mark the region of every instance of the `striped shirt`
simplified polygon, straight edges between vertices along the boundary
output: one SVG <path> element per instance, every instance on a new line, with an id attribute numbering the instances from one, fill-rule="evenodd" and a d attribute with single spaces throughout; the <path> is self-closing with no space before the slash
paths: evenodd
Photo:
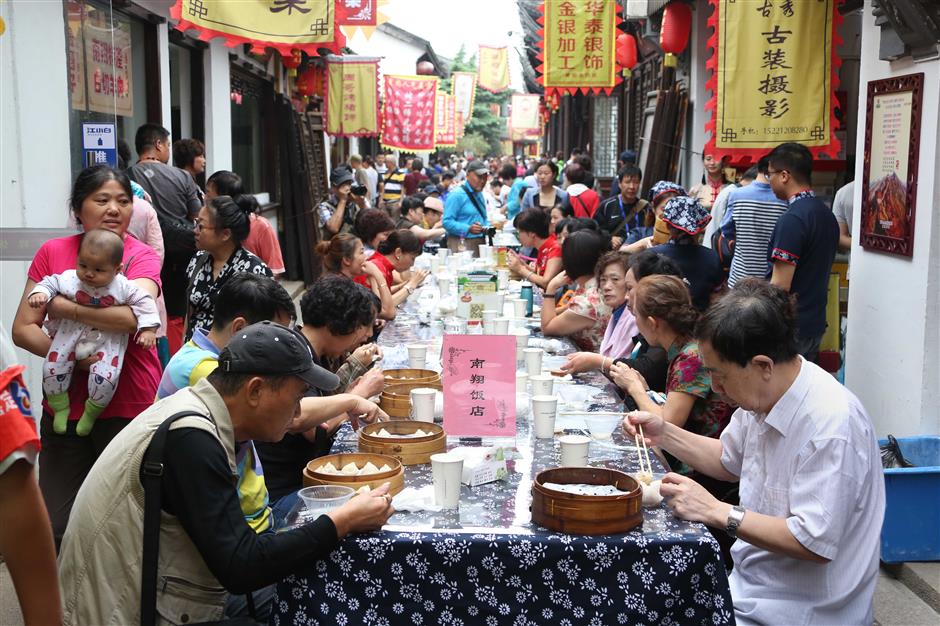
<path id="1" fill-rule="evenodd" d="M 385 174 L 383 178 L 384 185 L 384 189 L 382 194 L 382 198 L 385 203 L 396 203 L 400 201 L 402 196 L 404 180 L 407 172 L 401 167 L 393 172 Z"/>
<path id="2" fill-rule="evenodd" d="M 731 219 L 722 225 L 722 231 L 728 236 L 733 236 L 735 242 L 728 283 L 731 288 L 739 281 L 749 277 L 765 278 L 769 268 L 767 248 L 777 221 L 788 209 L 787 203 L 776 197 L 769 184 L 756 181 L 744 187 L 736 188 L 729 195 L 727 212 Z"/>

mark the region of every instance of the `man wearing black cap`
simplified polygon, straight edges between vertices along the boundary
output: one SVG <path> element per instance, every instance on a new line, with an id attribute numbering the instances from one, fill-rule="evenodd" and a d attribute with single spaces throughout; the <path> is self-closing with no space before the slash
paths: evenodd
<path id="1" fill-rule="evenodd" d="M 448 248 L 455 252 L 460 251 L 461 243 L 476 256 L 478 256 L 479 245 L 484 243 L 485 232 L 489 227 L 485 201 L 482 192 L 486 184 L 489 171 L 486 165 L 480 160 L 473 160 L 466 167 L 467 176 L 466 180 L 449 193 L 444 208 L 443 225 L 448 235 L 447 240 Z"/>
<path id="2" fill-rule="evenodd" d="M 341 232 L 351 232 L 358 209 L 367 208 L 365 201 L 366 188 L 356 185 L 354 175 L 350 168 L 344 165 L 332 170 L 330 174 L 331 196 L 318 205 L 319 222 L 324 238 L 327 239 Z M 352 201 L 358 206 L 349 206 Z M 354 193 L 361 190 L 361 194 Z"/>
<path id="3" fill-rule="evenodd" d="M 238 440 L 279 441 L 300 409 L 300 401 L 311 387 L 330 388 L 338 383 L 336 376 L 315 365 L 308 342 L 297 332 L 271 322 L 261 322 L 240 330 L 219 356 L 219 367 L 203 380 L 157 403 L 136 417 L 108 446 L 91 470 L 75 501 L 59 558 L 66 624 L 140 623 L 142 609 L 153 608 L 153 597 L 141 596 L 141 578 L 153 574 L 160 617 L 174 623 L 220 620 L 228 593 L 243 594 L 270 584 L 327 555 L 347 533 L 378 529 L 392 513 L 386 487 L 355 498 L 306 525 L 279 533 L 255 534 L 243 517 L 235 484 L 235 447 Z M 160 496 L 158 559 L 145 569 L 143 559 L 145 505 L 144 484 L 156 479 Z M 154 436 L 163 423 L 181 413 L 166 432 L 162 447 Z M 148 489 L 147 500 L 151 504 L 152 489 Z"/>

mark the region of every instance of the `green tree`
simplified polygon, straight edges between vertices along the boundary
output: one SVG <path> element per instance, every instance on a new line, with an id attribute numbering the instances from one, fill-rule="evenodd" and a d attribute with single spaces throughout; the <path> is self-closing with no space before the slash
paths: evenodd
<path id="1" fill-rule="evenodd" d="M 472 117 L 465 127 L 465 134 L 458 144 L 458 148 L 482 156 L 486 154 L 499 154 L 501 150 L 501 137 L 507 133 L 506 119 L 494 114 L 490 107 L 494 104 L 503 105 L 509 101 L 512 92 L 509 88 L 496 94 L 478 87 L 476 91 Z M 477 61 L 476 54 L 467 59 L 465 48 L 461 46 L 451 65 L 451 73 L 455 71 L 477 72 Z M 449 77 L 441 82 L 441 89 L 450 93 L 452 79 Z"/>

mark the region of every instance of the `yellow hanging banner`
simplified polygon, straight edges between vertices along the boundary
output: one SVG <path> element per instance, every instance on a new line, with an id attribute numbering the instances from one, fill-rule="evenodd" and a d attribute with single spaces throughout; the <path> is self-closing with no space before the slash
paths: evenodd
<path id="1" fill-rule="evenodd" d="M 572 94 L 579 90 L 583 92 L 612 89 L 620 79 L 617 72 L 615 44 L 617 35 L 617 3 L 610 0 L 545 0 L 542 21 L 543 26 L 541 79 L 547 93 L 554 91 Z"/>
<path id="2" fill-rule="evenodd" d="M 494 47 L 479 45 L 478 68 L 479 77 L 478 85 L 483 88 L 495 93 L 503 91 L 509 87 L 509 75 L 507 47 Z"/>
<path id="3" fill-rule="evenodd" d="M 378 59 L 348 55 L 341 56 L 329 55 L 327 62 L 326 133 L 335 136 L 372 136 L 378 134 Z"/>
<path id="4" fill-rule="evenodd" d="M 839 63 L 832 50 L 838 42 L 835 27 L 841 16 L 836 9 L 837 0 L 820 0 L 796 2 L 792 0 L 756 0 L 749 2 L 730 0 L 711 0 L 716 9 L 709 20 L 716 30 L 709 45 L 715 50 L 715 55 L 707 64 L 714 72 L 708 86 L 715 96 L 708 106 L 714 110 L 714 117 L 708 128 L 712 133 L 711 145 L 720 153 L 736 157 L 758 158 L 776 145 L 785 142 L 799 142 L 815 152 L 835 156 L 840 145 L 834 134 L 834 69 Z"/>

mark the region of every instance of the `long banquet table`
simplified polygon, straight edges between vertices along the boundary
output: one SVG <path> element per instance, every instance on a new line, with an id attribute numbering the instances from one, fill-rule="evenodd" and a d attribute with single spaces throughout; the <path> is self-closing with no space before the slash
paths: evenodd
<path id="1" fill-rule="evenodd" d="M 457 512 L 396 512 L 382 531 L 346 537 L 328 558 L 311 564 L 308 570 L 279 582 L 271 625 L 396 625 L 524 625 L 535 624 L 603 626 L 609 624 L 734 624 L 730 593 L 717 542 L 703 525 L 677 520 L 664 505 L 644 511 L 643 526 L 623 535 L 579 536 L 554 533 L 530 522 L 531 480 L 538 471 L 559 465 L 558 441 L 533 438 L 528 419 L 518 419 L 516 445 L 518 456 L 506 479 L 471 488 L 463 484 Z M 386 351 L 385 368 L 405 367 L 404 343 L 431 341 L 443 334 L 440 325 L 422 326 L 411 316 L 403 313 L 381 333 L 379 342 Z M 611 440 L 591 442 L 590 464 L 630 472 L 639 471 L 635 447 L 616 432 Z M 620 409 L 620 401 L 601 374 L 576 375 L 574 384 L 591 386 L 585 393 L 592 410 Z M 405 467 L 405 486 L 421 487 L 432 483 L 429 464 Z M 356 451 L 355 434 L 344 425 L 333 451 Z M 654 471 L 664 471 L 654 458 Z"/>

